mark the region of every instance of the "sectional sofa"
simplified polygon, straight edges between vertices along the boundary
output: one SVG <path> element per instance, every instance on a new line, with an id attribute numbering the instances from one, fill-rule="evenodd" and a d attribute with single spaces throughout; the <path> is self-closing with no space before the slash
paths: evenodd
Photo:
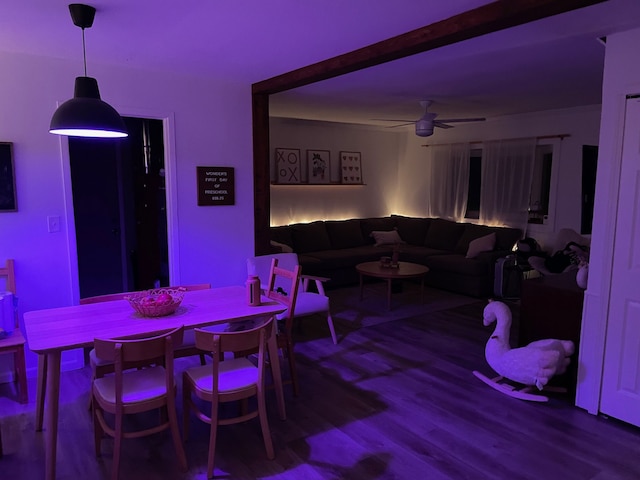
<path id="1" fill-rule="evenodd" d="M 381 256 L 391 256 L 395 244 L 398 240 L 399 260 L 427 265 L 430 270 L 424 279 L 427 285 L 475 297 L 489 297 L 493 294 L 495 265 L 497 259 L 510 254 L 513 246 L 522 236 L 522 230 L 515 228 L 495 227 L 466 223 L 460 223 L 438 218 L 426 218 L 393 215 L 386 217 L 325 221 L 315 221 L 310 223 L 271 227 L 271 244 L 274 252 L 296 252 L 304 274 L 324 276 L 330 278 L 327 288 L 356 284 L 359 280 L 355 267 L 358 263 L 379 260 Z"/>

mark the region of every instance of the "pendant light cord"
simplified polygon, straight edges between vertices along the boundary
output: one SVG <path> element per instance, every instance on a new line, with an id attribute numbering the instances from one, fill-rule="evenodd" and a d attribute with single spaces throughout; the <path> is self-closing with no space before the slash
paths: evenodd
<path id="1" fill-rule="evenodd" d="M 83 54 L 84 70 L 84 74 L 85 78 L 87 76 L 86 57 L 85 35 L 85 30 L 86 29 L 82 28 L 82 34 Z"/>

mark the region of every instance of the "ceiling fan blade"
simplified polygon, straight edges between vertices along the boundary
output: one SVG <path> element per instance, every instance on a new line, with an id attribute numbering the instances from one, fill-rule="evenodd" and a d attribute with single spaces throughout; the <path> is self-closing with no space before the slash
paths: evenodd
<path id="1" fill-rule="evenodd" d="M 376 121 L 381 121 L 400 122 L 406 122 L 406 124 L 415 123 L 415 120 L 401 119 L 375 118 L 369 120 Z"/>
<path id="2" fill-rule="evenodd" d="M 451 125 L 446 124 L 440 121 L 434 121 L 433 123 L 434 127 L 437 127 L 445 129 L 453 128 L 453 126 Z"/>
<path id="3" fill-rule="evenodd" d="M 405 126 L 412 125 L 416 123 L 414 122 L 410 122 L 406 123 L 398 124 L 386 127 L 384 128 L 393 128 Z"/>
<path id="4" fill-rule="evenodd" d="M 443 119 L 438 119 L 437 121 L 444 123 L 450 123 L 469 122 L 477 122 L 484 121 L 487 119 L 483 117 L 478 117 L 476 118 L 465 118 Z"/>

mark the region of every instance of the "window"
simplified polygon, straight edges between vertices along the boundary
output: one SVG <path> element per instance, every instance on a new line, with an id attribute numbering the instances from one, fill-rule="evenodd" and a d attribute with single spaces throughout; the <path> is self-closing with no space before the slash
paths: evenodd
<path id="1" fill-rule="evenodd" d="M 529 204 L 529 215 L 528 224 L 544 224 L 548 217 L 551 194 L 551 186 L 554 143 L 536 145 L 536 153 Z M 470 164 L 467 205 L 465 219 L 479 219 L 480 204 L 482 153 L 482 148 L 470 150 Z"/>
<path id="2" fill-rule="evenodd" d="M 529 216 L 528 223 L 533 224 L 543 224 L 549 213 L 549 205 L 551 178 L 553 151 L 553 145 L 538 145 L 536 148 L 536 155 L 532 180 L 529 207 Z"/>
<path id="3" fill-rule="evenodd" d="M 470 165 L 468 191 L 467 206 L 465 216 L 465 218 L 474 219 L 479 219 L 481 180 L 481 171 L 482 149 L 472 149 L 470 152 Z"/>

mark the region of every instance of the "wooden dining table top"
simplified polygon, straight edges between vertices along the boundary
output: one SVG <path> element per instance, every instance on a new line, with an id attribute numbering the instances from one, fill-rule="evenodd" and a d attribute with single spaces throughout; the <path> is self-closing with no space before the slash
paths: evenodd
<path id="1" fill-rule="evenodd" d="M 36 353 L 45 353 L 52 350 L 64 350 L 92 346 L 95 338 L 114 338 L 153 333 L 183 325 L 187 329 L 276 314 L 285 311 L 285 307 L 264 297 L 261 306 L 251 306 L 247 304 L 245 286 L 231 286 L 185 292 L 183 300 L 175 313 L 162 317 L 143 317 L 135 312 L 127 300 L 118 300 L 100 303 L 62 307 L 31 311 L 24 314 L 24 325 L 29 348 Z"/>

